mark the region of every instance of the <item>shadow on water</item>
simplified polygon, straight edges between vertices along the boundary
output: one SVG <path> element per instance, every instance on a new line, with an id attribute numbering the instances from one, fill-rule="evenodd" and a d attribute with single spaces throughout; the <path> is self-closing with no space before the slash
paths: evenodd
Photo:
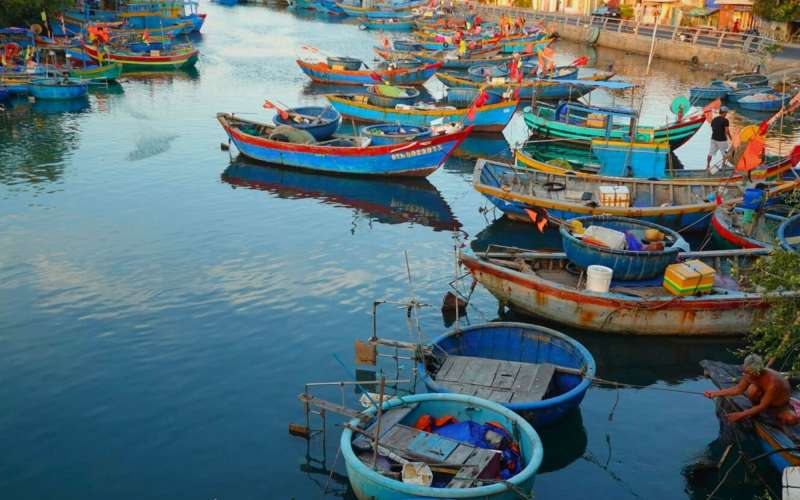
<path id="1" fill-rule="evenodd" d="M 238 157 L 224 171 L 220 178 L 234 188 L 241 187 L 266 191 L 279 198 L 294 199 L 314 199 L 330 205 L 352 208 L 358 213 L 368 216 L 373 221 L 386 224 L 415 223 L 430 227 L 438 231 L 449 231 L 462 227 L 440 192 L 426 179 L 401 179 L 389 180 L 327 175 L 260 164 Z"/>
<path id="2" fill-rule="evenodd" d="M 555 424 L 537 430 L 543 443 L 543 447 L 546 451 L 541 465 L 537 474 L 545 474 L 563 469 L 586 454 L 588 439 L 580 408 L 576 408 L 568 413 L 564 418 Z"/>
<path id="3" fill-rule="evenodd" d="M 503 134 L 471 134 L 462 143 L 453 154 L 454 157 L 469 160 L 475 160 L 481 158 L 485 158 L 509 162 L 513 162 L 513 154 L 507 140 Z"/>

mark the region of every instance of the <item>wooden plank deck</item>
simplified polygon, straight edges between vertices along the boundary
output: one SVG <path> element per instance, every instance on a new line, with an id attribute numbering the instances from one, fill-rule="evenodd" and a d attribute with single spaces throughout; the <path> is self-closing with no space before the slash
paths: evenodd
<path id="1" fill-rule="evenodd" d="M 547 363 L 539 364 L 508 361 L 466 356 L 448 355 L 441 367 L 434 377 L 437 383 L 453 392 L 482 398 L 501 403 L 542 400 L 545 396 L 555 372 L 555 366 Z"/>

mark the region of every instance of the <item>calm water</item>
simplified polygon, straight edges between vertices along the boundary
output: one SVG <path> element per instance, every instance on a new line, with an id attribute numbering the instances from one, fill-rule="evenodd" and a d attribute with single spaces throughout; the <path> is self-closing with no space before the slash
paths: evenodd
<path id="1" fill-rule="evenodd" d="M 294 63 L 299 45 L 308 44 L 335 53 L 369 57 L 375 36 L 348 25 L 259 6 L 225 8 L 202 2 L 210 17 L 198 44 L 203 52 L 196 72 L 124 78 L 120 87 L 101 90 L 67 109 L 18 101 L 0 116 L 0 498 L 235 499 L 321 497 L 336 451 L 338 430 L 330 426 L 326 448 L 287 435 L 287 423 L 303 421 L 297 397 L 306 382 L 351 378 L 334 356 L 351 365 L 353 340 L 369 336 L 371 300 L 378 298 L 403 299 L 413 295 L 437 305 L 454 275 L 452 228 L 461 227 L 475 241 L 511 239 L 543 247 L 557 246 L 557 237 L 478 213 L 486 203 L 470 186 L 472 161 L 454 159 L 428 180 L 406 183 L 327 178 L 234 162 L 218 147 L 224 136 L 214 117 L 216 111 L 234 111 L 269 118 L 260 107 L 264 97 L 292 105 L 320 102 Z M 702 458 L 720 456 L 713 404 L 700 396 L 648 390 L 591 389 L 578 415 L 544 434 L 546 460 L 535 487 L 538 498 L 703 498 L 716 481 L 688 482 L 682 470 Z M 731 345 L 681 339 L 633 339 L 572 332 L 596 355 L 600 376 L 642 385 L 699 391 L 707 388 L 697 364 L 703 357 L 725 358 Z M 664 122 L 671 97 L 714 75 L 660 62 L 645 89 L 644 121 Z M 641 80 L 643 59 L 609 51 L 589 51 L 594 64 Z M 379 330 L 384 337 L 408 338 L 402 310 L 383 307 Z M 476 290 L 469 320 L 495 319 L 496 303 L 486 291 Z M 705 129 L 679 153 L 685 164 L 703 162 L 709 131 Z M 436 306 L 422 311 L 422 326 L 427 336 L 440 335 L 444 324 Z M 750 498 L 757 487 L 736 476 L 721 496 Z M 329 496 L 348 496 L 341 460 L 329 485 Z M 560 58 L 568 62 L 588 49 L 562 42 L 556 47 Z M 506 133 L 513 142 L 525 127 L 519 120 Z M 408 285 L 403 251 L 408 250 L 412 279 Z M 790 123 L 782 147 L 797 140 Z M 483 146 L 500 150 L 504 144 L 496 140 Z M 593 99 L 608 102 L 610 97 L 599 91 Z"/>

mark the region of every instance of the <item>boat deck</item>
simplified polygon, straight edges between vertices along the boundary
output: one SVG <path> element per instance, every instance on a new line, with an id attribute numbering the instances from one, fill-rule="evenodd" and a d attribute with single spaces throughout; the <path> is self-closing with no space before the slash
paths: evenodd
<path id="1" fill-rule="evenodd" d="M 448 355 L 444 362 L 433 378 L 437 383 L 452 392 L 481 398 L 500 403 L 524 402 L 539 401 L 545 398 L 555 371 L 555 366 L 549 363 L 537 364 L 466 356 Z"/>

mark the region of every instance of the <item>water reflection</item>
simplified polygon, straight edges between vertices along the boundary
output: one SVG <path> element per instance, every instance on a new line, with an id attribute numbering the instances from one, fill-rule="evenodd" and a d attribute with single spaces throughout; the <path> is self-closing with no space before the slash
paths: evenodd
<path id="1" fill-rule="evenodd" d="M 562 469 L 584 456 L 586 452 L 588 441 L 587 433 L 584 426 L 580 407 L 570 412 L 560 421 L 554 425 L 537 430 L 542 441 L 545 452 L 538 474 L 544 474 Z"/>
<path id="2" fill-rule="evenodd" d="M 461 225 L 438 190 L 426 179 L 383 180 L 327 175 L 275 167 L 253 163 L 239 157 L 228 166 L 222 175 L 222 180 L 234 187 L 242 187 L 267 191 L 280 198 L 295 199 L 315 199 L 327 204 L 352 208 L 358 213 L 366 215 L 373 221 L 387 224 L 416 223 L 430 227 L 437 231 L 459 229 Z"/>
<path id="3" fill-rule="evenodd" d="M 459 147 L 452 155 L 458 158 L 467 159 L 489 158 L 504 161 L 513 161 L 513 154 L 507 141 L 504 135 L 500 134 L 471 134 Z"/>
<path id="4" fill-rule="evenodd" d="M 88 98 L 63 101 L 52 101 L 42 100 L 32 103 L 25 99 L 19 99 L 6 104 L 6 109 L 0 112 L 0 183 L 8 185 L 25 184 L 35 185 L 41 183 L 58 181 L 62 175 L 66 156 L 78 146 L 80 135 L 77 117 L 90 109 Z"/>
<path id="5" fill-rule="evenodd" d="M 553 228 L 548 228 L 540 232 L 535 225 L 522 223 L 513 221 L 505 216 L 501 216 L 475 235 L 470 245 L 473 252 L 481 252 L 487 249 L 490 244 L 519 248 L 543 251 L 561 251 L 562 247 L 560 234 L 558 230 Z"/>

